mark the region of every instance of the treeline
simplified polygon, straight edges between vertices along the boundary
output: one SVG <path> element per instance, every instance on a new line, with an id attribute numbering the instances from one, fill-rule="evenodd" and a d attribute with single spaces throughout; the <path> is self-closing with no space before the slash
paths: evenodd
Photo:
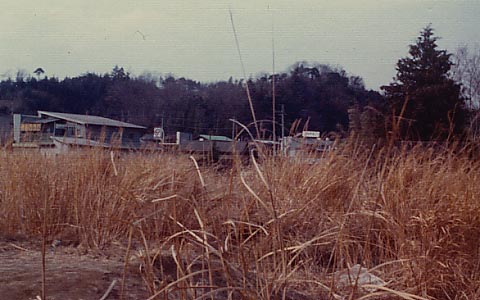
<path id="1" fill-rule="evenodd" d="M 13 113 L 36 114 L 36 110 L 44 110 L 73 113 L 99 115 L 146 126 L 150 128 L 163 125 L 167 132 L 183 131 L 195 133 L 220 134 L 230 135 L 233 123 L 228 120 L 233 118 L 245 124 L 253 122 L 246 92 L 245 81 L 232 79 L 211 83 L 202 83 L 185 78 L 144 76 L 133 77 L 120 67 L 116 66 L 110 73 L 101 75 L 89 73 L 76 77 L 62 79 L 43 76 L 43 69 L 36 69 L 37 76 L 17 76 L 16 80 L 8 79 L 0 82 L 0 98 L 14 100 Z M 311 65 L 307 63 L 297 63 L 289 71 L 275 75 L 275 92 L 277 115 L 277 131 L 280 135 L 280 110 L 284 107 L 285 127 L 288 131 L 295 120 L 301 120 L 302 127 L 306 124 L 312 130 L 346 132 L 349 124 L 348 109 L 355 105 L 364 106 L 370 102 L 380 103 L 384 100 L 378 92 L 366 90 L 360 77 L 350 76 L 342 69 L 324 65 Z M 266 139 L 272 135 L 272 75 L 264 75 L 248 80 L 248 86 L 261 133 Z"/>
<path id="2" fill-rule="evenodd" d="M 229 119 L 234 119 L 249 125 L 253 119 L 249 98 L 252 104 L 261 136 L 265 138 L 272 138 L 272 124 L 275 109 L 276 133 L 280 136 L 280 110 L 285 121 L 286 135 L 291 128 L 317 130 L 325 134 L 333 132 L 340 136 L 353 131 L 363 140 L 373 143 L 379 140 L 444 140 L 453 137 L 480 136 L 480 51 L 472 55 L 463 47 L 455 56 L 437 47 L 437 39 L 431 27 L 427 26 L 420 33 L 414 44 L 410 45 L 408 56 L 399 60 L 396 67 L 397 75 L 390 85 L 382 87 L 383 94 L 366 89 L 361 78 L 357 76 L 350 76 L 342 68 L 319 64 L 297 63 L 286 72 L 242 80 L 230 80 L 210 83 L 201 83 L 187 78 L 158 77 L 148 74 L 136 77 L 129 75 L 123 68 L 115 66 L 110 73 L 101 75 L 89 73 L 76 77 L 63 79 L 43 77 L 44 71 L 40 68 L 34 71 L 37 76 L 26 76 L 20 73 L 15 79 L 8 79 L 0 82 L 0 99 L 13 100 L 12 112 L 35 114 L 37 110 L 44 110 L 104 116 L 149 127 L 163 126 L 168 134 L 180 131 L 196 133 L 231 135 L 233 124 Z M 274 98 L 276 104 L 274 109 L 272 105 Z M 255 134 L 254 126 L 249 126 Z"/>

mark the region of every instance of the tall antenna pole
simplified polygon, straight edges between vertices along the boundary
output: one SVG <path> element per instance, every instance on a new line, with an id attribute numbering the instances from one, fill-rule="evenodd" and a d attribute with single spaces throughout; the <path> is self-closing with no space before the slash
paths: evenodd
<path id="1" fill-rule="evenodd" d="M 284 129 L 285 125 L 284 121 L 285 111 L 283 103 L 281 106 L 281 125 L 282 131 L 281 135 L 282 137 L 282 141 L 284 138 Z"/>
<path id="2" fill-rule="evenodd" d="M 235 140 L 235 124 L 236 126 L 235 122 L 232 122 L 232 130 L 231 137 L 232 135 L 232 140 Z M 235 120 L 236 118 L 234 115 L 232 119 Z"/>
<path id="3" fill-rule="evenodd" d="M 274 140 L 273 148 L 274 156 L 276 153 L 276 144 L 275 146 L 276 138 L 276 101 L 275 80 L 275 59 L 274 26 L 274 18 L 273 9 L 272 12 L 272 17 L 271 15 L 272 22 L 271 26 L 272 44 L 272 124 L 273 142 Z"/>

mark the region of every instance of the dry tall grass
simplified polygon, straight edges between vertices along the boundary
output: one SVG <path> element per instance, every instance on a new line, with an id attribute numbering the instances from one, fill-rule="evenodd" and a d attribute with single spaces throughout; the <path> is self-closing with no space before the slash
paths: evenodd
<path id="1" fill-rule="evenodd" d="M 113 243 L 124 244 L 126 261 L 135 259 L 142 264 L 141 273 L 153 299 L 476 299 L 480 299 L 480 184 L 480 163 L 462 154 L 419 147 L 391 152 L 347 146 L 328 154 L 319 163 L 309 164 L 301 160 L 268 158 L 248 165 L 234 164 L 230 169 L 199 165 L 187 156 L 145 154 L 111 155 L 107 152 L 89 151 L 54 157 L 6 152 L 0 153 L 0 232 L 4 235 L 41 236 L 43 220 L 47 226 L 47 240 L 68 239 L 88 248 L 106 249 Z M 374 281 L 362 281 L 363 274 L 369 274 Z M 341 279 L 349 272 L 352 280 Z"/>

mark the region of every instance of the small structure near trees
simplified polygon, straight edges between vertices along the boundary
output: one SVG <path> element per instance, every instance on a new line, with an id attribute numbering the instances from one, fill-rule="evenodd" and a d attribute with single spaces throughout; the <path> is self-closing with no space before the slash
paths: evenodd
<path id="1" fill-rule="evenodd" d="M 13 118 L 14 130 L 14 148 L 38 148 L 43 150 L 57 153 L 73 147 L 103 147 L 105 148 L 114 147 L 122 149 L 136 149 L 140 147 L 140 139 L 146 128 L 141 126 L 98 116 L 83 115 L 75 114 L 42 111 L 38 111 L 38 115 L 30 115 L 14 114 Z"/>

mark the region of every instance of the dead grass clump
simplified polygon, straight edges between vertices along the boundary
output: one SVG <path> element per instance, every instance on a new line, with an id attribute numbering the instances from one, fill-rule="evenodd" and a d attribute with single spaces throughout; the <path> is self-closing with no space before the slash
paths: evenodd
<path id="1" fill-rule="evenodd" d="M 198 165 L 191 157 L 165 154 L 118 154 L 100 151 L 84 151 L 53 157 L 47 157 L 32 153 L 3 153 L 0 165 L 0 232 L 5 235 L 23 234 L 35 237 L 42 234 L 42 223 L 46 222 L 48 239 L 71 240 L 87 248 L 106 249 L 114 242 L 125 247 L 125 260 L 139 263 L 142 277 L 153 299 L 316 299 L 320 296 L 326 299 L 477 299 L 480 292 L 480 255 L 477 240 L 480 235 L 480 187 L 474 183 L 480 178 L 480 163 L 458 152 L 420 147 L 394 151 L 345 145 L 318 159 L 263 158 L 261 163 L 252 158 L 250 165 L 235 163 L 229 169 Z"/>

